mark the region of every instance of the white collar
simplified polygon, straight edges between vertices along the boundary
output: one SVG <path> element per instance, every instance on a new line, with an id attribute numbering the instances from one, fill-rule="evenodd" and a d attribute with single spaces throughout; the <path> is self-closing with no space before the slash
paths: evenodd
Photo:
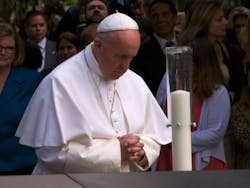
<path id="1" fill-rule="evenodd" d="M 166 42 L 172 41 L 173 42 L 176 44 L 176 35 L 174 34 L 173 38 L 170 40 L 166 40 L 166 39 L 159 36 L 155 33 L 154 32 L 154 36 L 159 43 L 161 45 L 165 46 Z"/>
<path id="2" fill-rule="evenodd" d="M 46 45 L 47 39 L 45 36 L 40 42 L 38 42 L 39 47 L 43 49 L 45 49 Z"/>
<path id="3" fill-rule="evenodd" d="M 100 77 L 102 77 L 101 69 L 100 71 L 99 65 L 95 57 L 94 56 L 92 49 L 93 41 L 92 43 L 85 47 L 84 52 L 84 56 L 87 64 L 90 70 L 92 71 Z"/>
<path id="4" fill-rule="evenodd" d="M 174 37 L 170 40 L 166 40 L 166 39 L 159 36 L 155 33 L 154 32 L 154 36 L 157 41 L 161 47 L 161 48 L 165 55 L 165 44 L 170 41 L 174 42 L 176 45 L 176 36 L 174 33 Z"/>
<path id="5" fill-rule="evenodd" d="M 104 81 L 103 76 L 99 67 L 99 65 L 95 57 L 94 56 L 92 49 L 93 41 L 92 43 L 85 47 L 84 52 L 84 56 L 87 64 L 90 70 L 90 71 L 94 73 L 95 80 L 99 79 L 98 80 L 98 83 L 100 83 L 102 79 L 105 83 L 105 79 Z M 113 83 L 114 85 L 115 81 L 116 80 L 113 80 L 106 82 L 110 84 Z"/>

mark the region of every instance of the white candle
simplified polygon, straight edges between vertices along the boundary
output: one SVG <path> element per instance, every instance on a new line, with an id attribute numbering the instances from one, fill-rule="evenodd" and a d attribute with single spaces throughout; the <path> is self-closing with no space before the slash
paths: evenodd
<path id="1" fill-rule="evenodd" d="M 187 171 L 192 170 L 192 162 L 191 141 L 191 118 L 190 97 L 190 92 L 189 92 L 182 90 L 178 90 L 171 93 L 171 109 L 172 119 L 171 117 L 172 123 L 172 146 L 173 166 L 173 170 L 176 171 Z"/>

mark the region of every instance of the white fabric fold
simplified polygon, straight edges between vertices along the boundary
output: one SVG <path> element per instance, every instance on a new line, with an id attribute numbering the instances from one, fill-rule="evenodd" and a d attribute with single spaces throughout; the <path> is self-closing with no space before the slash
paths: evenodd
<path id="1" fill-rule="evenodd" d="M 113 125 L 110 109 L 104 106 L 108 103 L 105 94 L 112 83 L 101 80 L 101 73 L 95 58 L 92 52 L 91 44 L 82 51 L 54 69 L 48 76 L 43 79 L 32 98 L 24 114 L 16 133 L 16 137 L 20 137 L 20 144 L 27 145 L 38 149 L 42 151 L 42 148 L 48 147 L 71 148 L 71 143 L 77 143 L 76 146 L 81 146 L 83 152 L 92 147 L 97 140 L 102 140 L 106 142 L 118 142 L 117 137 L 123 135 L 130 133 L 139 135 L 145 143 L 145 151 L 150 164 L 154 161 L 159 153 L 159 144 L 166 144 L 171 142 L 171 128 L 165 127 L 170 123 L 150 91 L 141 77 L 129 70 L 115 82 L 115 92 L 117 92 L 117 99 L 120 101 L 117 104 L 119 124 L 117 124 L 118 128 Z M 41 159 L 41 161 L 46 161 L 46 158 Z M 70 155 L 67 150 L 65 154 Z M 95 84 L 99 80 L 98 85 Z M 72 156 L 73 158 L 78 156 Z"/>

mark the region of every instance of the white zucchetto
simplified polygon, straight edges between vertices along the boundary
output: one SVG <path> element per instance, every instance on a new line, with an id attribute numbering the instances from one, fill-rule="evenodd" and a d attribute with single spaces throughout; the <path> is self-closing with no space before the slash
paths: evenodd
<path id="1" fill-rule="evenodd" d="M 97 33 L 101 33 L 114 31 L 129 30 L 139 30 L 138 24 L 137 24 L 135 20 L 134 20 L 130 17 L 128 15 L 121 13 L 117 12 L 108 16 L 102 20 L 98 26 L 97 31 Z"/>

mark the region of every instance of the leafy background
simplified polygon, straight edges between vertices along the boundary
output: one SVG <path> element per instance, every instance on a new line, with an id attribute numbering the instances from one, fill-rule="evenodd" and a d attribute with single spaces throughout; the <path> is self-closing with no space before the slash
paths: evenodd
<path id="1" fill-rule="evenodd" d="M 13 21 L 11 19 L 14 19 L 13 17 L 15 17 L 14 23 L 15 22 L 17 22 L 18 23 L 24 16 L 27 11 L 27 10 L 41 6 L 42 2 L 42 0 L 0 0 L 0 16 L 9 21 Z M 224 0 L 224 3 L 229 6 L 236 6 L 243 5 L 248 1 L 250 1 L 250 0 Z M 74 3 L 76 3 L 77 0 L 61 0 L 61 2 L 65 8 L 66 11 L 67 7 Z M 174 0 L 176 5 L 179 10 L 182 10 L 185 4 L 186 0 Z"/>
<path id="2" fill-rule="evenodd" d="M 11 21 L 11 15 L 15 15 L 16 19 L 16 23 L 17 22 L 24 18 L 25 13 L 29 10 L 41 6 L 42 2 L 42 0 L 0 0 L 0 16 L 9 21 Z M 65 8 L 69 7 L 72 4 L 76 3 L 77 0 L 61 0 L 61 2 Z"/>

